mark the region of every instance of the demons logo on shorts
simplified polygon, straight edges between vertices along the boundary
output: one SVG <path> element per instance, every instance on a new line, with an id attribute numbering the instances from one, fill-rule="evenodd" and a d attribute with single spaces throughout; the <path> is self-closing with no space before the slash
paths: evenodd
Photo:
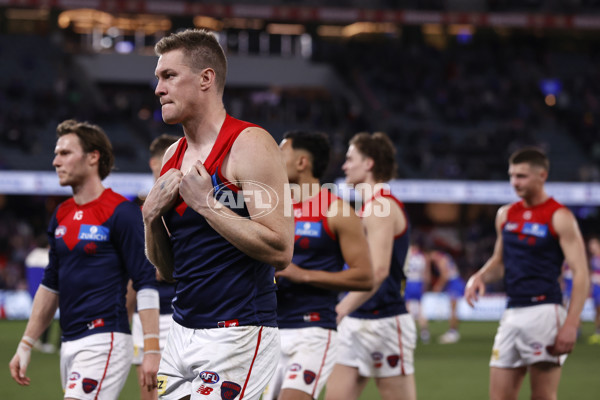
<path id="1" fill-rule="evenodd" d="M 219 376 L 217 373 L 210 371 L 202 371 L 199 375 L 203 382 L 209 384 L 213 384 L 218 382 L 219 380 Z"/>
<path id="2" fill-rule="evenodd" d="M 242 387 L 238 384 L 230 381 L 224 381 L 221 386 L 221 396 L 222 400 L 231 400 L 235 399 L 240 392 Z"/>
<path id="3" fill-rule="evenodd" d="M 398 364 L 400 358 L 399 355 L 391 355 L 387 357 L 387 361 L 391 368 L 392 367 L 396 367 Z"/>
<path id="4" fill-rule="evenodd" d="M 98 382 L 99 381 L 88 378 L 83 378 L 82 384 L 83 390 L 85 393 L 89 393 L 96 389 Z"/>
<path id="5" fill-rule="evenodd" d="M 306 384 L 310 384 L 315 380 L 316 376 L 316 375 L 313 371 L 307 370 L 305 370 L 303 376 L 304 380 Z"/>

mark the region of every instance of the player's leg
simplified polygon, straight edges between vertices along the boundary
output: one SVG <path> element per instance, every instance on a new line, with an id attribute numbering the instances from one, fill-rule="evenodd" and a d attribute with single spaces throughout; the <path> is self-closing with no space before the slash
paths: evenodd
<path id="1" fill-rule="evenodd" d="M 414 375 L 408 375 L 406 376 L 397 376 L 385 378 L 376 378 L 375 381 L 382 400 L 416 400 L 416 383 L 415 385 Z"/>
<path id="2" fill-rule="evenodd" d="M 360 376 L 357 368 L 339 364 L 336 364 L 327 382 L 325 400 L 357 400 L 367 384 L 369 378 Z"/>
<path id="3" fill-rule="evenodd" d="M 556 400 L 561 374 L 561 368 L 558 364 L 546 362 L 532 364 L 529 369 L 531 389 L 531 396 L 532 400 Z"/>
<path id="4" fill-rule="evenodd" d="M 527 367 L 511 368 L 506 368 L 490 367 L 490 377 L 489 394 L 490 400 L 517 400 L 519 391 L 523 381 L 523 379 L 527 371 Z"/>

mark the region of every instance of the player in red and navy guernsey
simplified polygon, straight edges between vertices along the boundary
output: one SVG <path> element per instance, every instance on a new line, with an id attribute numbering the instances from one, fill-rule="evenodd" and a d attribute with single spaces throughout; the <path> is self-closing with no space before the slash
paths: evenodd
<path id="1" fill-rule="evenodd" d="M 403 290 L 405 279 L 403 268 L 408 254 L 410 225 L 402 203 L 391 194 L 386 184 L 395 174 L 395 149 L 390 139 L 384 133 L 360 133 L 352 137 L 343 167 L 347 183 L 354 185 L 364 204 L 360 214 L 368 241 L 374 274 L 374 288 L 369 292 L 350 292 L 336 307 L 340 323 L 338 327 L 339 348 L 337 361 L 327 385 L 326 399 L 357 399 L 368 381 L 373 376 L 382 399 L 397 399 L 416 400 L 413 356 L 416 345 L 416 326 L 405 305 Z"/>
<path id="2" fill-rule="evenodd" d="M 31 382 L 25 375 L 30 355 L 30 347 L 51 321 L 59 306 L 62 334 L 61 359 L 61 376 L 65 399 L 116 399 L 129 373 L 133 350 L 125 302 L 127 283 L 130 277 L 137 292 L 138 306 L 145 336 L 158 336 L 158 295 L 153 267 L 146 258 L 143 250 L 144 238 L 141 214 L 138 206 L 103 186 L 102 181 L 109 173 L 113 164 L 112 147 L 101 127 L 68 119 L 58 126 L 54 162 L 60 184 L 73 187 L 73 197 L 60 204 L 51 219 L 48 232 L 50 244 L 49 264 L 46 269 L 42 283 L 35 297 L 30 319 L 16 354 L 10 364 L 12 376 L 20 384 L 27 385 Z M 156 387 L 156 375 L 160 358 L 157 339 L 149 339 L 147 348 L 154 349 L 145 355 L 142 365 L 143 373 L 140 377 L 145 388 Z"/>
<path id="3" fill-rule="evenodd" d="M 329 142 L 325 133 L 305 131 L 292 131 L 286 133 L 280 146 L 285 158 L 294 201 L 295 235 L 293 262 L 284 270 L 277 273 L 278 324 L 281 336 L 281 357 L 275 375 L 263 395 L 262 400 L 279 399 L 317 399 L 334 366 L 337 346 L 336 333 L 336 313 L 335 309 L 340 291 L 355 290 L 370 290 L 372 286 L 372 272 L 367 241 L 360 221 L 350 204 L 340 199 L 327 188 L 321 186 L 320 181 L 329 161 Z"/>
<path id="4" fill-rule="evenodd" d="M 490 365 L 490 399 L 517 399 L 525 375 L 529 370 L 532 398 L 539 399 L 556 399 L 562 365 L 575 344 L 581 312 L 588 294 L 589 286 L 587 262 L 584 243 L 576 219 L 570 211 L 547 194 L 544 187 L 549 171 L 549 160 L 543 152 L 535 148 L 524 148 L 513 153 L 509 160 L 510 182 L 521 201 L 500 207 L 496 217 L 497 238 L 493 254 L 480 270 L 469 279 L 465 295 L 467 301 L 472 307 L 478 296 L 485 293 L 485 284 L 503 276 L 508 303 L 495 338 Z M 568 311 L 564 310 L 559 282 L 563 261 L 567 262 L 573 273 L 573 289 Z"/>
<path id="5" fill-rule="evenodd" d="M 184 136 L 165 153 L 161 175 L 146 198 L 143 209 L 148 257 L 166 280 L 176 280 L 173 321 L 159 370 L 159 396 L 164 399 L 214 399 L 229 398 L 258 399 L 274 372 L 279 356 L 280 341 L 276 317 L 275 269 L 283 269 L 291 262 L 293 247 L 293 224 L 290 194 L 284 191 L 287 180 L 283 158 L 273 138 L 261 127 L 233 118 L 227 114 L 222 101 L 226 72 L 226 57 L 214 34 L 204 30 L 187 30 L 164 37 L 154 47 L 159 58 L 155 72 L 158 79 L 155 93 L 161 100 L 163 121 L 170 124 L 182 123 Z"/>

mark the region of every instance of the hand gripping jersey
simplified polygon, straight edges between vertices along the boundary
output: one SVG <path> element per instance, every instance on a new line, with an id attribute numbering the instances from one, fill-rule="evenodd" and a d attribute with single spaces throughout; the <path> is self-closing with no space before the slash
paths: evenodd
<path id="1" fill-rule="evenodd" d="M 294 204 L 295 228 L 295 235 L 294 254 L 291 262 L 304 269 L 334 272 L 341 271 L 344 265 L 344 260 L 337 239 L 329 228 L 326 215 L 331 203 L 339 199 L 326 189 L 322 189 L 320 193 L 303 202 Z M 278 303 L 278 324 L 280 328 L 290 328 L 321 327 L 329 329 L 336 329 L 336 317 L 335 306 L 338 300 L 338 292 L 320 288 L 310 285 L 293 283 L 281 277 L 278 281 L 277 299 Z"/>
<path id="2" fill-rule="evenodd" d="M 178 324 L 191 329 L 201 329 L 245 325 L 277 326 L 276 319 L 276 299 L 273 267 L 257 260 L 251 258 L 234 246 L 213 229 L 203 217 L 197 213 L 180 198 L 173 208 L 163 216 L 171 235 L 170 239 L 174 257 L 174 278 L 177 282 L 173 306 L 173 318 Z M 218 199 L 243 198 L 243 194 L 233 183 L 226 180 L 220 172 L 222 164 L 238 135 L 248 127 L 257 126 L 233 118 L 227 115 L 213 148 L 203 164 L 212 177 L 213 186 Z M 175 153 L 163 166 L 161 175 L 172 168 L 180 169 L 187 146 L 186 137 L 179 140 Z M 240 202 L 220 202 L 231 209 L 241 217 L 250 218 L 244 203 L 242 207 L 237 207 Z"/>
<path id="3" fill-rule="evenodd" d="M 128 280 L 131 276 L 134 289 L 138 291 L 145 288 L 156 288 L 155 270 L 146 258 L 144 251 L 144 238 L 142 218 L 139 207 L 110 189 L 105 189 L 99 198 L 84 205 L 77 205 L 72 198 L 60 204 L 57 208 L 49 224 L 50 259 L 42 283 L 49 290 L 59 294 L 60 322 L 64 341 L 73 340 L 92 334 L 104 332 L 114 332 L 129 333 L 129 324 L 125 304 L 125 298 Z"/>
<path id="4" fill-rule="evenodd" d="M 354 312 L 349 315 L 354 318 L 373 319 L 389 317 L 401 314 L 407 313 L 405 302 L 403 296 L 403 285 L 405 278 L 403 269 L 408 251 L 409 247 L 409 242 L 410 224 L 405 212 L 403 203 L 397 199 L 387 191 L 382 190 L 376 193 L 371 200 L 367 201 L 363 206 L 362 210 L 363 212 L 368 203 L 379 197 L 386 197 L 397 203 L 400 208 L 401 212 L 405 214 L 406 223 L 406 227 L 404 231 L 394 237 L 392 256 L 390 267 L 389 275 L 383 282 L 378 291 L 366 302 Z"/>
<path id="5" fill-rule="evenodd" d="M 508 209 L 506 222 L 502 225 L 503 251 L 503 260 L 505 268 L 505 288 L 508 298 L 508 307 L 516 307 L 547 303 L 562 304 L 562 294 L 558 280 L 564 258 L 557 236 L 552 225 L 552 216 L 556 211 L 564 206 L 557 202 L 553 198 L 549 198 L 545 203 L 529 208 L 525 207 L 522 201 L 514 203 Z"/>

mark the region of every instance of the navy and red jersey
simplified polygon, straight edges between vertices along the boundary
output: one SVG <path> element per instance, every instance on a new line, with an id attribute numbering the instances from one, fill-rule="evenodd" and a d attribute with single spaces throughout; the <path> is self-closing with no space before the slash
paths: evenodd
<path id="1" fill-rule="evenodd" d="M 50 222 L 48 232 L 50 247 L 49 264 L 44 273 L 42 284 L 51 291 L 59 294 L 60 322 L 64 341 L 77 339 L 92 334 L 104 332 L 116 332 L 129 333 L 129 325 L 125 302 L 128 280 L 132 279 L 134 289 L 138 291 L 147 288 L 156 289 L 155 270 L 146 257 L 144 251 L 144 232 L 140 208 L 136 205 L 110 189 L 105 189 L 97 199 L 82 205 L 76 204 L 73 198 L 61 203 L 55 211 Z"/>
<path id="2" fill-rule="evenodd" d="M 193 329 L 202 329 L 231 326 L 250 325 L 277 326 L 276 317 L 276 299 L 273 267 L 250 257 L 238 249 L 213 229 L 205 219 L 179 198 L 175 206 L 163 216 L 171 236 L 170 240 L 174 257 L 174 269 L 173 278 L 177 281 L 175 295 L 173 302 L 173 317 L 176 322 L 185 327 Z M 216 199 L 229 199 L 237 197 L 238 187 L 224 178 L 221 173 L 221 167 L 234 142 L 242 131 L 255 125 L 235 119 L 227 115 L 216 141 L 204 164 L 212 179 Z M 187 146 L 186 137 L 180 139 L 174 155 L 166 162 L 161 171 L 161 175 L 173 168 L 180 169 Z M 241 217 L 250 218 L 246 206 L 238 207 L 240 202 L 220 202 L 226 207 L 230 208 Z"/>
<path id="3" fill-rule="evenodd" d="M 389 276 L 384 280 L 377 292 L 365 303 L 349 316 L 356 318 L 371 319 L 383 318 L 401 314 L 407 313 L 403 292 L 403 288 L 406 278 L 404 272 L 404 265 L 408 253 L 409 247 L 410 224 L 404 208 L 404 204 L 385 189 L 376 193 L 371 200 L 368 201 L 363 205 L 361 213 L 364 212 L 366 206 L 377 197 L 385 197 L 396 203 L 405 217 L 406 222 L 406 226 L 405 230 L 394 237 L 392 256 L 390 264 Z"/>
<path id="4" fill-rule="evenodd" d="M 503 259 L 505 270 L 504 282 L 508 301 L 508 307 L 515 307 L 549 303 L 562 304 L 562 295 L 558 279 L 561 273 L 564 256 L 552 223 L 553 213 L 565 206 L 550 198 L 543 203 L 532 207 L 526 207 L 522 201 L 511 204 L 507 212 L 507 218 L 502 227 L 503 249 Z"/>
<path id="5" fill-rule="evenodd" d="M 318 194 L 303 202 L 294 204 L 295 230 L 295 242 L 292 263 L 304 269 L 334 272 L 341 271 L 344 265 L 344 261 L 338 241 L 329 228 L 326 215 L 331 203 L 335 202 L 338 198 L 326 189 L 322 189 Z M 290 328 L 321 327 L 331 329 L 336 329 L 336 316 L 335 307 L 337 303 L 339 292 L 316 287 L 311 285 L 294 283 L 284 278 L 278 278 L 278 290 L 277 294 L 278 308 L 278 324 L 280 328 Z"/>

